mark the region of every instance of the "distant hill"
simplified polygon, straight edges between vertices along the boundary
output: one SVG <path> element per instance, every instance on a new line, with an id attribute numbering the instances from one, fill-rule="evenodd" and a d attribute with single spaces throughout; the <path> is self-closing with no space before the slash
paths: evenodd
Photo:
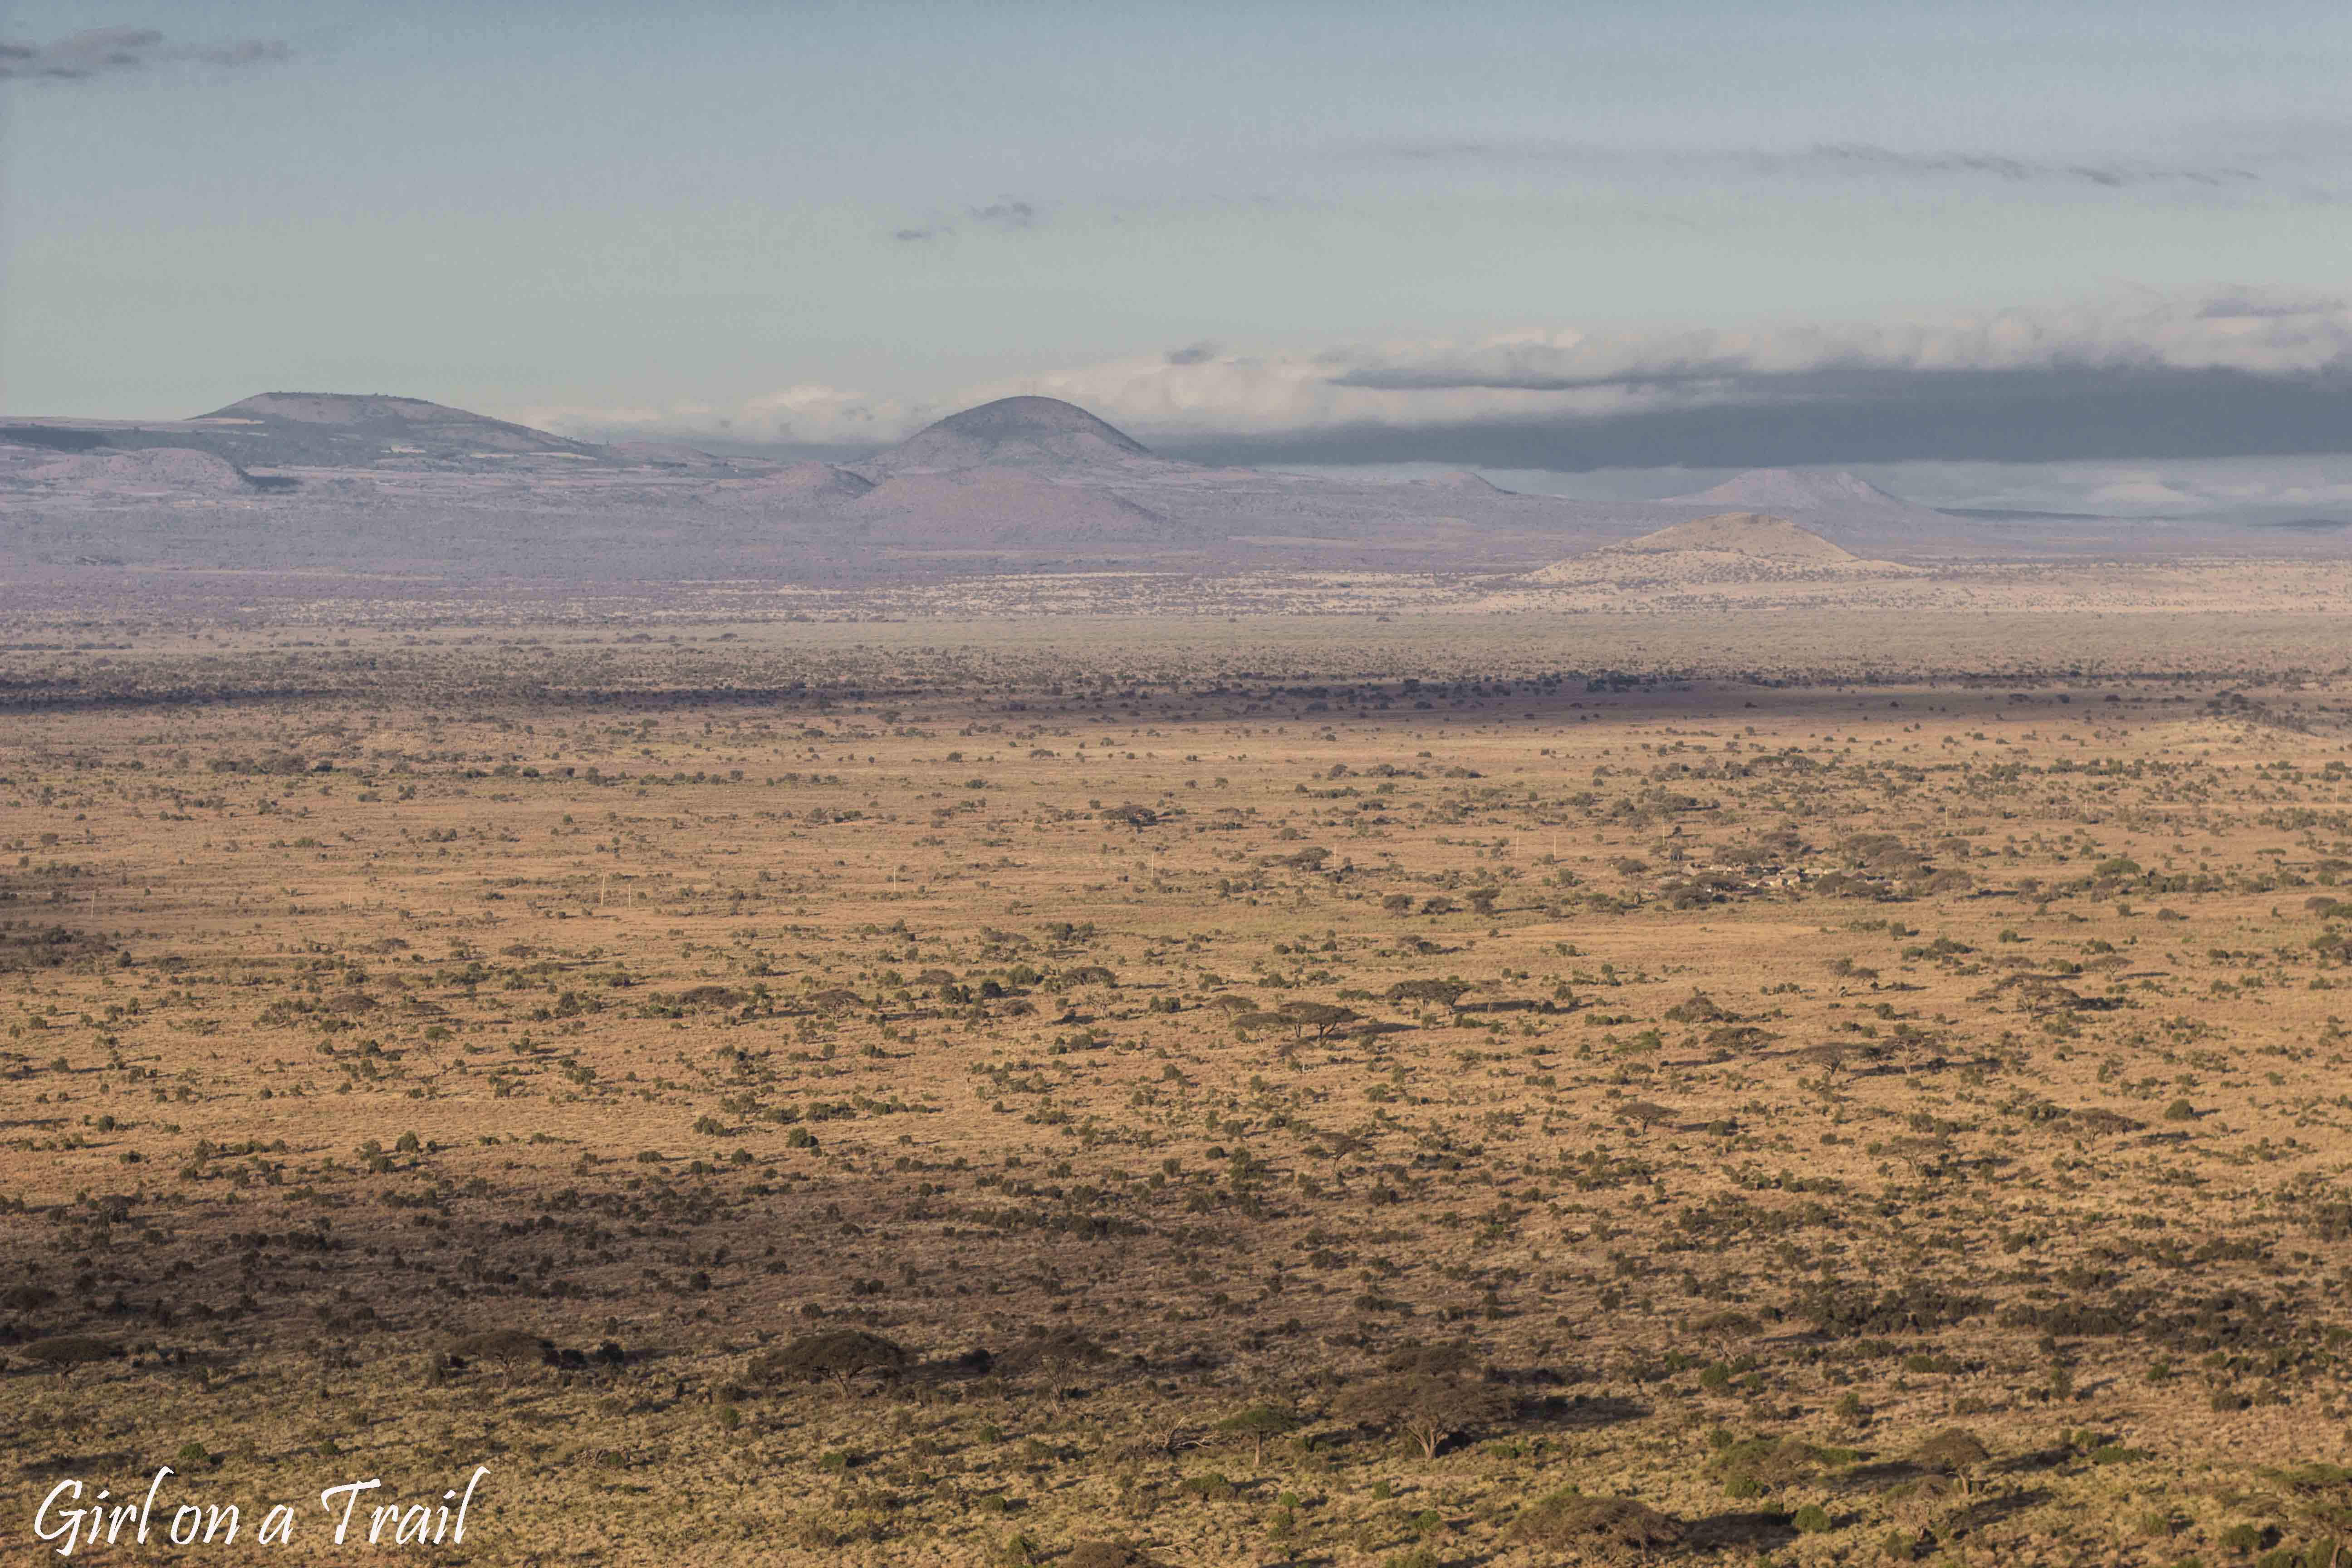
<path id="1" fill-rule="evenodd" d="M 1085 409 L 1054 397 L 1011 396 L 960 412 L 864 460 L 788 462 L 660 443 L 593 444 L 415 397 L 270 391 L 189 419 L 162 422 L 24 417 L 0 422 L 0 570 L 100 560 L 135 568 L 351 572 L 604 581 L 733 578 L 811 584 L 1036 569 L 1209 571 L 1549 572 L 1578 583 L 1811 581 L 1895 570 L 1883 562 L 1990 553 L 2048 556 L 2089 537 L 2104 551 L 2145 549 L 2105 522 L 1971 520 L 1913 506 L 1849 474 L 1759 469 L 1678 501 L 1601 500 L 1508 493 L 1464 470 L 1402 480 L 1213 467 L 1168 458 Z M 2269 539 L 2332 543 L 2330 533 L 2274 530 Z"/>
<path id="2" fill-rule="evenodd" d="M 60 457 L 30 468 L 26 478 L 43 486 L 77 488 L 119 499 L 145 496 L 162 498 L 183 494 L 239 495 L 265 488 L 228 461 L 208 452 L 181 447 L 156 447 L 127 451 L 99 451 Z"/>
<path id="3" fill-rule="evenodd" d="M 615 449 L 419 399 L 384 395 L 279 392 L 257 395 L 191 419 L 153 421 L 28 419 L 0 424 L 0 443 L 74 453 L 121 452 L 173 448 L 213 455 L 244 471 L 299 468 L 437 468 L 550 458 L 568 462 L 645 466 L 650 461 L 646 448 Z M 661 457 L 660 467 L 722 466 L 702 454 L 674 448 Z"/>
<path id="4" fill-rule="evenodd" d="M 1904 500 L 1847 470 L 1752 469 L 1707 489 L 1659 503 L 1727 511 L 1767 513 L 1789 519 L 1841 547 L 1867 557 L 1946 554 L 1967 550 L 1982 525 Z"/>
<path id="5" fill-rule="evenodd" d="M 834 470 L 850 483 L 871 487 L 839 510 L 845 536 L 913 554 L 949 556 L 979 552 L 1131 554 L 1139 548 L 1173 548 L 1181 531 L 1137 493 L 1170 473 L 1192 468 L 1157 458 L 1141 443 L 1075 405 L 1049 397 L 1018 396 L 993 401 L 942 419 L 875 458 Z"/>
<path id="6" fill-rule="evenodd" d="M 1819 509 L 1887 508 L 1924 510 L 1846 470 L 1822 471 L 1770 468 L 1748 470 L 1700 492 L 1667 498 L 1674 503 L 1718 506 L 1743 510 L 1785 512 Z"/>
<path id="7" fill-rule="evenodd" d="M 1520 581 L 1538 588 L 1590 588 L 1607 585 L 1630 586 L 1781 584 L 1914 574 L 1915 569 L 1885 561 L 1864 559 L 1784 517 L 1743 511 L 1716 514 L 1685 521 L 1566 558 L 1526 574 Z"/>
<path id="8" fill-rule="evenodd" d="M 252 462 L 303 465 L 350 459 L 371 447 L 385 456 L 412 456 L 454 459 L 483 455 L 551 454 L 599 459 L 608 454 L 602 447 L 420 399 L 377 395 L 269 393 L 249 397 L 184 423 L 252 451 Z"/>
<path id="9" fill-rule="evenodd" d="M 852 470 L 877 480 L 901 474 L 958 472 L 982 468 L 1051 470 L 1070 478 L 1107 474 L 1136 477 L 1171 466 L 1129 436 L 1075 405 L 1049 397 L 1016 396 L 985 404 L 942 419 L 874 458 L 849 466 Z"/>
<path id="10" fill-rule="evenodd" d="M 1769 559 L 1826 563 L 1853 563 L 1860 558 L 1828 540 L 1801 528 L 1790 519 L 1759 512 L 1743 511 L 1724 513 L 1675 524 L 1611 547 L 1615 552 L 1645 553 L 1694 551 L 1734 553 Z"/>

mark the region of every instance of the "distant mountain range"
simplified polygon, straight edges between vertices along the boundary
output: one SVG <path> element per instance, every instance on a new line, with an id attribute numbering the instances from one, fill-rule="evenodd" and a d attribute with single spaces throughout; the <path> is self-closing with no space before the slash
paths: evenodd
<path id="1" fill-rule="evenodd" d="M 1507 492 L 1472 473 L 1383 482 L 1202 465 L 1167 458 L 1076 405 L 1047 397 L 1010 397 L 961 412 L 866 459 L 845 464 L 715 456 L 682 446 L 593 444 L 409 397 L 269 392 L 184 421 L 0 421 L 0 557 L 22 563 L 482 574 L 585 579 L 717 577 L 822 582 L 1053 567 L 1213 571 L 1312 568 L 1517 572 L 1725 512 L 1769 513 L 1848 555 L 1906 560 L 2126 549 L 2136 523 L 1958 516 L 1916 506 L 1849 473 L 1757 469 L 1697 493 L 1657 501 L 1601 502 Z"/>

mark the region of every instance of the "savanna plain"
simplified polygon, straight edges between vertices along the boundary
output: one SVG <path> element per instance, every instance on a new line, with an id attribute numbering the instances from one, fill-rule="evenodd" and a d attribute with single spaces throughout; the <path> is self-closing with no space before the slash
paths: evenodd
<path id="1" fill-rule="evenodd" d="M 64 1479 L 214 1505 L 302 1504 L 301 1562 L 1257 1564 L 1437 1568 L 1583 1562 L 2332 1564 L 2352 1558 L 2352 681 L 2339 616 L 1883 613 L 1822 608 L 1675 617 L 1372 616 L 414 631 L 311 641 L 268 631 L 14 642 L 0 657 L 0 1514 L 29 1562 L 35 1509 Z M 489 1466 L 462 1544 L 326 1543 L 318 1491 L 373 1476 L 389 1501 L 433 1499 Z M 228 1563 L 253 1552 L 202 1544 L 135 1554 Z"/>

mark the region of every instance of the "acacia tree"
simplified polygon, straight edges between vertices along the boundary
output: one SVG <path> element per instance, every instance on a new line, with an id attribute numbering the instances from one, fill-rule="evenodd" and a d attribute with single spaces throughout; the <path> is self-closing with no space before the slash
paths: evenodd
<path id="1" fill-rule="evenodd" d="M 1217 1422 L 1218 1431 L 1247 1437 L 1252 1446 L 1252 1462 L 1254 1468 L 1262 1466 L 1264 1445 L 1267 1438 L 1295 1430 L 1302 1424 L 1302 1418 L 1297 1412 L 1277 1406 L 1257 1405 Z"/>
<path id="2" fill-rule="evenodd" d="M 1910 1461 L 1918 1468 L 1954 1479 L 1964 1494 L 1971 1489 L 1974 1472 L 1990 1459 L 1990 1451 L 1980 1438 L 1965 1428 L 1945 1428 L 1925 1438 L 1914 1448 Z"/>
<path id="3" fill-rule="evenodd" d="M 1391 1004 L 1416 1003 L 1436 1003 L 1454 1012 L 1459 1012 L 1462 998 L 1475 987 L 1473 984 L 1457 980 L 1420 979 L 1395 983 L 1384 994 Z"/>
<path id="4" fill-rule="evenodd" d="M 1333 1031 L 1357 1020 L 1360 1016 L 1354 1010 L 1339 1005 L 1306 1001 L 1289 1001 L 1282 1004 L 1277 1010 L 1278 1016 L 1291 1025 L 1297 1035 L 1308 1028 L 1315 1029 L 1318 1039 L 1328 1039 Z"/>
<path id="5" fill-rule="evenodd" d="M 68 1375 L 75 1367 L 112 1359 L 121 1354 L 121 1347 L 112 1342 L 93 1336 L 62 1335 L 37 1340 L 25 1346 L 21 1353 L 27 1361 L 54 1369 L 61 1379 Z"/>
<path id="6" fill-rule="evenodd" d="M 1433 1459 L 1446 1438 L 1502 1417 L 1513 1409 L 1513 1401 L 1503 1389 L 1481 1382 L 1428 1373 L 1405 1373 L 1353 1388 L 1339 1401 L 1339 1413 L 1360 1425 L 1388 1430 L 1408 1437 L 1419 1447 L 1425 1458 Z"/>
<path id="7" fill-rule="evenodd" d="M 810 1382 L 830 1379 L 842 1393 L 861 1374 L 875 1373 L 887 1376 L 902 1368 L 910 1359 L 908 1351 L 893 1341 L 863 1330 L 840 1329 L 803 1336 L 782 1348 L 754 1358 L 749 1370 L 754 1378 L 762 1381 L 782 1376 Z"/>
<path id="8" fill-rule="evenodd" d="M 1685 1532 L 1681 1524 L 1671 1516 L 1633 1500 L 1563 1491 L 1548 1496 L 1524 1510 L 1513 1523 L 1510 1533 L 1522 1542 L 1552 1552 L 1569 1551 L 1576 1561 L 1605 1562 L 1646 1561 L 1682 1543 Z"/>
<path id="9" fill-rule="evenodd" d="M 520 1369 L 543 1364 L 551 1359 L 554 1348 L 550 1341 L 519 1329 L 502 1328 L 462 1337 L 450 1344 L 450 1354 L 465 1361 L 492 1363 L 499 1366 L 510 1384 Z"/>
<path id="10" fill-rule="evenodd" d="M 1076 1384 L 1079 1374 L 1086 1369 L 1109 1360 L 1109 1352 L 1093 1339 L 1073 1329 L 1065 1328 L 1036 1334 L 1004 1353 L 1000 1362 L 1006 1370 L 1016 1373 L 1036 1370 L 1044 1374 L 1050 1393 L 1056 1398 L 1064 1397 Z"/>

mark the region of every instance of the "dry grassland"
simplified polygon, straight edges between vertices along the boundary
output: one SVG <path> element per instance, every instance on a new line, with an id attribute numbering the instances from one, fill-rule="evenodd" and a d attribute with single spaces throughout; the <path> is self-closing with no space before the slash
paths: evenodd
<path id="1" fill-rule="evenodd" d="M 1887 616 L 1602 625 L 1569 618 L 913 626 L 369 638 L 334 648 L 234 639 L 0 660 L 0 1506 L 13 1546 L 61 1479 L 135 1492 L 166 1462 L 178 1501 L 305 1500 L 303 1562 L 322 1562 L 317 1490 L 363 1475 L 405 1500 L 493 1468 L 466 1546 L 403 1552 L 436 1562 L 1453 1565 L 1625 1561 L 2324 1563 L 2352 1529 L 2351 1396 L 2352 679 L 2335 618 Z"/>

